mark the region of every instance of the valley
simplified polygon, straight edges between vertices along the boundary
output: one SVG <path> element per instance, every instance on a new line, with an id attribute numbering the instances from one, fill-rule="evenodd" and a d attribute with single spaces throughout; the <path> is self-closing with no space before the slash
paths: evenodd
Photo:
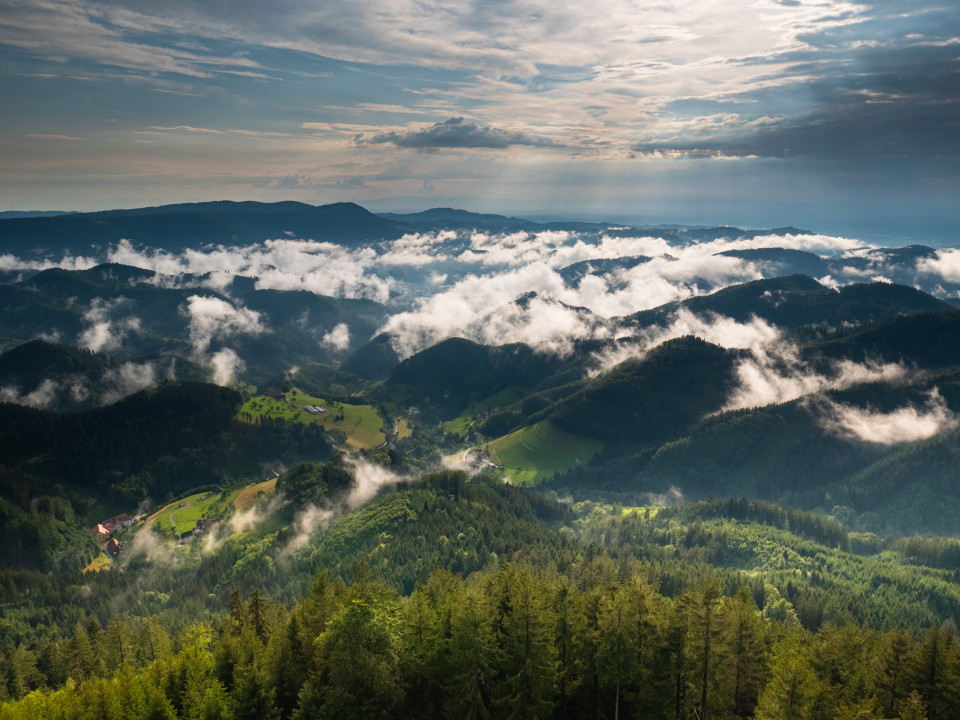
<path id="1" fill-rule="evenodd" d="M 0 543 L 0 718 L 80 716 L 107 702 L 154 717 L 510 717 L 510 708 L 529 708 L 529 717 L 710 717 L 946 718 L 958 707 L 950 689 L 960 677 L 960 483 L 960 312 L 951 249 L 881 247 L 796 229 L 632 228 L 601 223 L 549 224 L 450 211 L 426 217 L 377 216 L 349 203 L 330 208 L 215 205 L 110 215 L 0 219 L 11 252 L 71 227 L 73 239 L 17 261 L 0 286 Z M 806 689 L 791 712 L 782 693 L 800 678 Z M 735 659 L 749 680 L 740 686 L 727 672 Z M 295 220 L 306 237 L 284 234 Z"/>

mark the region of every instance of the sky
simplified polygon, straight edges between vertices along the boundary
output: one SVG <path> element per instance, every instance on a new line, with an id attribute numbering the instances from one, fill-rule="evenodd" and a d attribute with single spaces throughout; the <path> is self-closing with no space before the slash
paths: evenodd
<path id="1" fill-rule="evenodd" d="M 700 0 L 696 2 L 597 0 L 589 3 L 537 0 L 418 1 L 219 0 L 0 0 L 0 210 L 92 210 L 220 199 L 324 203 L 349 200 L 375 211 L 416 211 L 439 205 L 535 217 L 571 217 L 657 223 L 731 224 L 747 227 L 798 226 L 828 232 L 890 235 L 905 239 L 953 235 L 960 216 L 960 6 L 953 0 Z"/>

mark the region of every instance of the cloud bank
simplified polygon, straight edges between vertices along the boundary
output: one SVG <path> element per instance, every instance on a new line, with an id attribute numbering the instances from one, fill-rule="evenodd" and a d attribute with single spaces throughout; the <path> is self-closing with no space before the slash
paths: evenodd
<path id="1" fill-rule="evenodd" d="M 924 440 L 956 427 L 960 421 L 955 413 L 950 409 L 935 387 L 929 394 L 927 402 L 921 407 L 908 406 L 886 413 L 830 401 L 817 403 L 818 422 L 824 429 L 841 437 L 877 445 L 891 446 Z"/>

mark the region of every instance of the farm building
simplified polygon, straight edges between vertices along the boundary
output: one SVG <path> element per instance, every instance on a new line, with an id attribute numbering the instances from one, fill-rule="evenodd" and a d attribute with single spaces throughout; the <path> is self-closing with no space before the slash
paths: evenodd
<path id="1" fill-rule="evenodd" d="M 194 535 L 198 535 L 209 530 L 214 530 L 219 527 L 221 521 L 213 519 L 204 519 L 202 518 L 197 521 L 196 526 L 193 532 Z"/>
<path id="2" fill-rule="evenodd" d="M 102 522 L 101 525 L 108 529 L 111 533 L 118 529 L 127 527 L 135 523 L 137 519 L 129 514 L 124 513 Z"/>
<path id="3" fill-rule="evenodd" d="M 110 531 L 102 523 L 98 523 L 92 530 L 92 532 L 97 540 L 100 542 L 106 541 L 110 535 Z"/>
<path id="4" fill-rule="evenodd" d="M 120 552 L 122 548 L 122 544 L 114 538 L 111 538 L 107 544 L 105 550 L 112 558 L 116 558 Z"/>

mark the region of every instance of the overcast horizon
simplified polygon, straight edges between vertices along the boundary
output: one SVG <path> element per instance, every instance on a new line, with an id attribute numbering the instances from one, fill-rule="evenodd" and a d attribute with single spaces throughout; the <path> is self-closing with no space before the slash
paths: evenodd
<path id="1" fill-rule="evenodd" d="M 239 1 L 223 7 L 192 0 L 175 0 L 159 6 L 139 0 L 0 0 L 0 92 L 11 100 L 0 118 L 0 209 L 85 211 L 221 199 L 325 203 L 352 200 L 373 211 L 411 212 L 441 205 L 511 215 L 761 227 L 792 225 L 830 232 L 888 233 L 893 240 L 946 242 L 959 217 L 960 155 L 960 7 L 902 0 L 745 0 L 650 6 L 622 0 L 600 0 L 588 7 L 531 0 L 463 4 L 360 1 L 347 5 L 285 0 L 269 7 Z"/>

